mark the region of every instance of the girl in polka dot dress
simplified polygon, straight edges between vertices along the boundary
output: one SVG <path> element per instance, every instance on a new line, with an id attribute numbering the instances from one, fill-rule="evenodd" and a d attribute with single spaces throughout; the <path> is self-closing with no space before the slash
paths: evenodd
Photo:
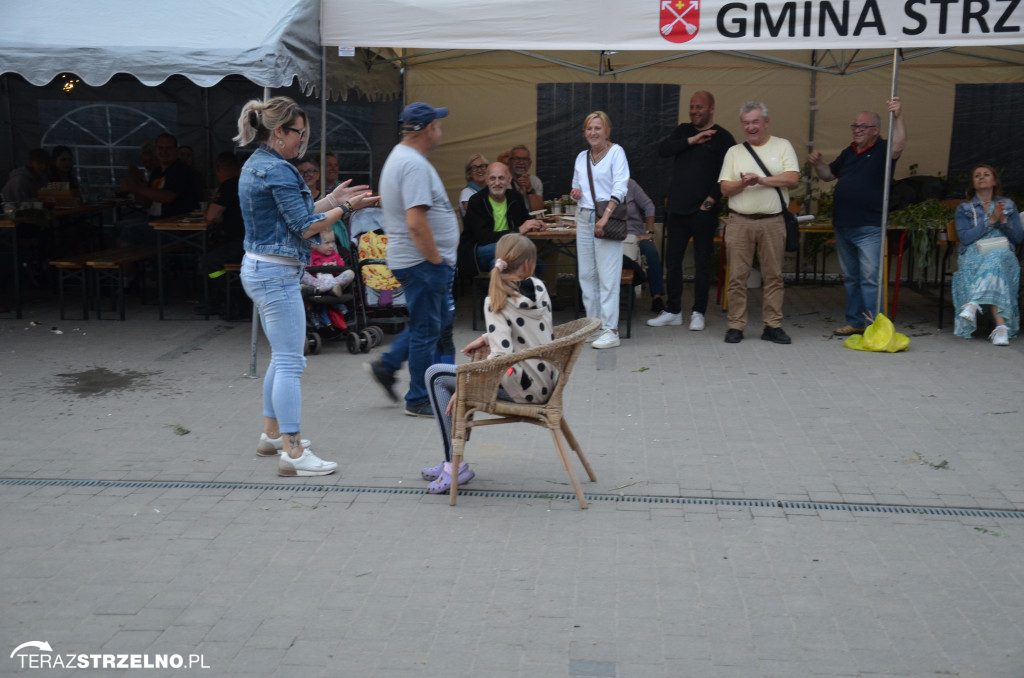
<path id="1" fill-rule="evenodd" d="M 491 358 L 535 347 L 553 340 L 551 299 L 544 283 L 533 276 L 537 257 L 535 245 L 526 236 L 511 232 L 497 242 L 494 267 L 491 271 L 489 293 L 484 305 L 484 316 L 488 331 L 461 350 L 468 357 L 477 349 L 488 345 Z M 451 485 L 451 424 L 452 396 L 456 387 L 455 365 L 437 363 L 426 371 L 427 389 L 444 444 L 445 462 L 422 470 L 423 478 L 430 481 L 428 493 L 447 493 Z M 557 380 L 559 374 L 551 365 L 539 359 L 531 359 L 518 364 L 502 378 L 499 398 L 519 402 L 546 402 Z M 459 485 L 469 481 L 476 475 L 464 462 L 459 469 Z"/>

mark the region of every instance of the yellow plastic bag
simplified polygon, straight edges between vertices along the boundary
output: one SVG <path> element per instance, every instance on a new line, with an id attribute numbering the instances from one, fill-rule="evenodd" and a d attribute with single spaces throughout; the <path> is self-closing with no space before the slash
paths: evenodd
<path id="1" fill-rule="evenodd" d="M 905 350 L 909 347 L 910 339 L 905 334 L 895 332 L 894 324 L 883 314 L 878 314 L 875 320 L 865 331 L 863 335 L 852 335 L 844 342 L 843 346 L 855 350 L 893 353 Z"/>

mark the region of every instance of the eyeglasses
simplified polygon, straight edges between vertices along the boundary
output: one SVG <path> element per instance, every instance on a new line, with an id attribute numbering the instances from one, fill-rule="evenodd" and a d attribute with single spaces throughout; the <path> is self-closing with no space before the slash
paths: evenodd
<path id="1" fill-rule="evenodd" d="M 484 170 L 486 170 L 488 166 L 487 164 L 479 164 L 475 165 L 470 165 L 469 169 L 474 172 Z"/>
<path id="2" fill-rule="evenodd" d="M 878 125 L 851 124 L 850 126 L 851 130 L 856 132 L 859 131 L 866 131 L 866 130 L 878 127 Z"/>
<path id="3" fill-rule="evenodd" d="M 532 160 L 528 157 L 518 157 L 512 156 L 514 157 L 510 157 L 510 161 L 514 163 L 518 163 L 519 162 L 524 163 L 528 163 Z"/>
<path id="4" fill-rule="evenodd" d="M 305 178 L 316 177 L 319 173 L 319 171 L 315 169 L 305 170 L 300 172 L 301 176 Z"/>
<path id="5" fill-rule="evenodd" d="M 308 129 L 297 129 L 293 127 L 285 125 L 282 125 L 282 128 L 289 132 L 293 132 L 299 135 L 300 139 L 301 140 L 306 138 L 308 134 Z"/>

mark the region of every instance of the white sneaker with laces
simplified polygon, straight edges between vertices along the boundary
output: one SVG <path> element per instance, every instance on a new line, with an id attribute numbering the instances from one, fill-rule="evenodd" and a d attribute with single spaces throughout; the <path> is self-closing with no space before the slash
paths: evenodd
<path id="1" fill-rule="evenodd" d="M 975 322 L 977 314 L 981 308 L 976 304 L 972 302 L 967 304 L 959 314 L 959 317 L 968 322 Z"/>
<path id="2" fill-rule="evenodd" d="M 647 325 L 652 327 L 671 326 L 678 326 L 682 324 L 682 318 L 681 313 L 671 313 L 667 311 L 662 311 L 658 316 L 647 320 Z"/>
<path id="3" fill-rule="evenodd" d="M 592 344 L 592 348 L 601 349 L 616 347 L 620 345 L 619 335 L 617 331 L 612 329 L 606 329 Z"/>
<path id="4" fill-rule="evenodd" d="M 998 346 L 1009 346 L 1008 328 L 1004 325 L 1000 325 L 993 330 L 989 337 L 989 338 L 993 345 Z"/>
<path id="5" fill-rule="evenodd" d="M 593 342 L 603 335 L 604 331 L 599 329 L 590 335 L 585 339 L 585 343 L 591 343 Z"/>
<path id="6" fill-rule="evenodd" d="M 295 459 L 286 454 L 282 454 L 279 459 L 278 475 L 287 477 L 302 476 L 319 476 L 331 474 L 336 470 L 337 466 L 335 462 L 326 461 L 319 458 L 308 448 L 303 448 L 303 453 L 301 457 Z"/>
<path id="7" fill-rule="evenodd" d="M 692 312 L 689 327 L 689 331 L 701 331 L 705 329 L 705 322 L 704 315 L 699 312 L 696 311 Z"/>
<path id="8" fill-rule="evenodd" d="M 269 438 L 266 433 L 262 433 L 257 446 L 257 454 L 260 456 L 278 456 L 283 449 L 283 436 L 276 438 Z M 304 448 L 310 447 L 311 443 L 306 439 L 302 439 L 301 443 Z"/>

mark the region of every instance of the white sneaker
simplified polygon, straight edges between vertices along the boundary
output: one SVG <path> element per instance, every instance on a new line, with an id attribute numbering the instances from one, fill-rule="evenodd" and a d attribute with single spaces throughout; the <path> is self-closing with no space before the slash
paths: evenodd
<path id="1" fill-rule="evenodd" d="M 989 337 L 989 338 L 993 345 L 998 346 L 1009 346 L 1008 328 L 1004 325 L 1000 325 L 993 330 Z"/>
<path id="2" fill-rule="evenodd" d="M 592 343 L 604 334 L 604 330 L 599 329 L 590 335 L 585 339 L 585 343 Z"/>
<path id="3" fill-rule="evenodd" d="M 599 349 L 610 348 L 619 346 L 620 342 L 617 330 L 607 329 L 592 343 L 592 348 Z"/>
<path id="4" fill-rule="evenodd" d="M 648 326 L 656 327 L 665 326 L 678 326 L 682 324 L 682 318 L 681 313 L 671 313 L 667 311 L 662 311 L 657 317 L 646 320 Z"/>
<path id="5" fill-rule="evenodd" d="M 959 317 L 966 321 L 973 323 L 975 322 L 977 314 L 981 308 L 976 304 L 972 302 L 967 304 L 959 314 Z"/>
<path id="6" fill-rule="evenodd" d="M 689 327 L 689 331 L 701 331 L 705 329 L 705 320 L 702 313 L 695 311 L 692 312 Z"/>
<path id="7" fill-rule="evenodd" d="M 283 436 L 276 438 L 269 438 L 266 433 L 262 433 L 257 446 L 257 454 L 260 456 L 278 456 L 283 449 Z M 302 448 L 307 448 L 311 445 L 310 441 L 306 439 L 301 439 Z"/>
<path id="8" fill-rule="evenodd" d="M 303 455 L 295 460 L 287 454 L 282 454 L 279 459 L 278 475 L 290 477 L 297 476 L 318 476 L 327 475 L 334 472 L 337 467 L 336 463 L 320 459 L 308 448 L 303 448 Z"/>

